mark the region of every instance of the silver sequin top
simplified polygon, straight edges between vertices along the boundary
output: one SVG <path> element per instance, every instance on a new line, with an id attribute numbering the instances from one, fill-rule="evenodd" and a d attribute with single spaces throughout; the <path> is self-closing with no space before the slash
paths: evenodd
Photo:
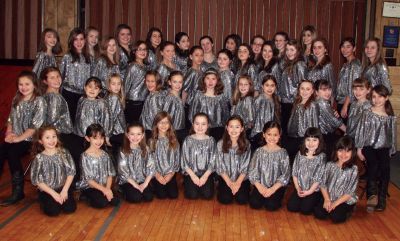
<path id="1" fill-rule="evenodd" d="M 34 72 L 39 79 L 41 74 L 42 70 L 48 67 L 57 67 L 57 63 L 56 59 L 54 55 L 49 55 L 45 52 L 38 52 L 36 56 L 32 72 Z"/>
<path id="2" fill-rule="evenodd" d="M 207 72 L 206 71 L 211 68 L 216 70 L 220 69 L 219 68 L 217 61 L 217 58 L 213 58 L 215 59 L 210 63 L 209 63 L 205 61 L 204 60 L 200 66 L 200 70 L 203 72 Z"/>
<path id="3" fill-rule="evenodd" d="M 37 154 L 32 162 L 31 171 L 31 179 L 32 185 L 37 186 L 41 183 L 45 184 L 54 190 L 57 189 L 62 188 L 64 185 L 68 176 L 75 176 L 76 170 L 74 162 L 71 155 L 68 150 L 61 148 L 56 154 L 52 155 L 47 155 L 43 153 Z"/>
<path id="4" fill-rule="evenodd" d="M 212 172 L 214 171 L 216 163 L 216 158 L 217 152 L 216 143 L 213 137 L 209 136 L 211 137 L 202 140 L 196 139 L 192 136 L 188 136 L 184 141 L 182 146 L 181 155 L 181 167 L 183 175 L 187 175 L 186 169 L 189 168 L 199 177 L 201 176 L 208 170 Z"/>
<path id="5" fill-rule="evenodd" d="M 153 50 L 149 49 L 148 52 L 147 61 L 149 65 L 149 70 L 157 70 L 159 64 L 158 61 L 157 57 Z"/>
<path id="6" fill-rule="evenodd" d="M 356 130 L 359 123 L 359 120 L 363 111 L 365 110 L 369 110 L 372 106 L 369 100 L 360 103 L 359 101 L 355 101 L 351 103 L 349 110 L 347 123 L 346 130 L 347 135 L 352 136 L 350 137 L 355 138 Z"/>
<path id="7" fill-rule="evenodd" d="M 280 85 L 278 81 L 278 92 L 282 103 L 293 103 L 295 99 L 297 93 L 297 89 L 299 84 L 307 75 L 307 68 L 304 62 L 305 61 L 298 61 L 293 67 L 292 72 L 290 75 L 288 69 L 289 68 L 285 68 L 282 73 L 281 78 Z"/>
<path id="8" fill-rule="evenodd" d="M 171 116 L 173 124 L 174 129 L 176 130 L 180 130 L 185 129 L 185 107 L 183 102 L 182 99 L 174 95 L 170 94 L 169 94 L 165 96 L 164 100 L 164 104 L 162 108 L 162 110 L 167 112 Z"/>
<path id="9" fill-rule="evenodd" d="M 92 100 L 84 97 L 81 97 L 78 102 L 76 116 L 75 121 L 74 134 L 79 136 L 84 137 L 88 126 L 95 123 L 101 125 L 105 131 L 107 137 L 111 136 L 110 135 L 110 114 L 107 103 L 104 99 L 96 99 Z"/>
<path id="10" fill-rule="evenodd" d="M 197 70 L 193 68 L 189 68 L 184 78 L 182 90 L 190 94 L 195 91 L 198 90 L 198 87 L 201 80 L 202 80 L 203 74 L 200 70 Z"/>
<path id="11" fill-rule="evenodd" d="M 321 98 L 317 98 L 315 102 L 318 107 L 319 117 L 319 127 L 321 131 L 322 134 L 325 134 L 332 133 L 343 124 L 343 121 L 335 116 L 334 111 L 330 104 L 330 102 Z"/>
<path id="12" fill-rule="evenodd" d="M 170 173 L 175 173 L 179 171 L 180 165 L 180 147 L 178 142 L 177 144 L 178 146 L 174 149 L 170 148 L 169 145 L 169 141 L 167 137 L 160 137 L 156 142 L 156 147 L 155 151 L 150 154 L 155 163 L 155 168 L 156 172 L 163 176 L 164 176 Z"/>
<path id="13" fill-rule="evenodd" d="M 237 154 L 237 147 L 231 147 L 226 154 L 222 149 L 222 140 L 220 140 L 217 145 L 216 171 L 219 175 L 226 174 L 231 180 L 236 181 L 241 174 L 243 174 L 247 177 L 244 179 L 247 179 L 249 165 L 251 157 L 251 150 L 249 142 L 246 151 L 241 154 Z"/>
<path id="14" fill-rule="evenodd" d="M 212 96 L 206 96 L 202 91 L 197 91 L 193 93 L 189 99 L 189 112 L 188 117 L 192 124 L 194 115 L 200 112 L 206 113 L 210 120 L 210 128 L 218 127 L 222 127 L 225 125 L 226 121 L 229 117 L 228 100 L 222 94 L 216 96 L 210 97 Z"/>
<path id="15" fill-rule="evenodd" d="M 255 113 L 254 118 L 254 127 L 252 128 L 251 135 L 253 137 L 257 134 L 261 132 L 266 122 L 270 121 L 275 120 L 275 110 L 274 101 L 271 99 L 266 97 L 265 94 L 261 94 L 255 99 L 254 104 L 254 109 Z"/>
<path id="16" fill-rule="evenodd" d="M 130 150 L 132 151 L 127 155 L 122 152 L 120 154 L 118 164 L 118 170 L 119 184 L 121 185 L 128 182 L 128 179 L 132 179 L 139 184 L 143 183 L 148 176 L 153 176 L 155 173 L 155 165 L 154 161 L 149 154 L 145 157 L 142 157 L 142 150 L 138 147 Z"/>
<path id="17" fill-rule="evenodd" d="M 267 75 L 271 75 L 275 77 L 277 81 L 278 84 L 281 83 L 281 78 L 282 74 L 278 63 L 275 63 L 272 67 L 270 71 L 268 72 L 265 70 L 261 70 L 259 73 L 257 82 L 254 82 L 255 88 L 255 90 L 261 93 L 263 91 L 262 84 L 263 78 Z M 278 90 L 279 92 L 279 87 Z"/>
<path id="18" fill-rule="evenodd" d="M 11 111 L 9 117 L 9 122 L 12 128 L 12 132 L 18 136 L 23 134 L 27 129 L 37 129 L 41 127 L 45 120 L 46 113 L 45 112 L 47 108 L 46 101 L 42 97 L 38 96 L 34 100 L 28 101 L 21 100 L 16 106 L 17 107 L 12 106 Z M 32 137 L 25 140 L 27 141 L 31 141 Z"/>
<path id="19" fill-rule="evenodd" d="M 356 190 L 358 182 L 358 169 L 356 165 L 354 165 L 350 168 L 342 169 L 333 162 L 327 162 L 325 166 L 323 181 L 321 184 L 321 188 L 325 188 L 329 195 L 331 203 L 335 201 L 341 197 L 346 194 L 352 197 L 346 201 L 346 204 L 351 205 L 355 204 L 358 200 L 356 193 Z"/>
<path id="20" fill-rule="evenodd" d="M 391 94 L 392 92 L 392 88 L 391 83 L 389 79 L 388 69 L 386 65 L 377 63 L 379 64 L 369 65 L 362 73 L 362 77 L 368 79 L 371 84 L 372 87 L 375 87 L 377 85 L 383 85 L 388 89 Z"/>
<path id="21" fill-rule="evenodd" d="M 116 65 L 109 66 L 107 65 L 107 61 L 103 58 L 105 57 L 100 57 L 97 62 L 93 70 L 92 75 L 97 77 L 101 80 L 103 89 L 107 89 L 107 84 L 106 86 L 107 81 L 112 74 L 120 74 L 119 67 L 120 66 L 116 64 Z"/>
<path id="22" fill-rule="evenodd" d="M 254 83 L 258 83 L 258 75 L 257 68 L 254 64 L 250 64 L 248 67 L 239 69 L 235 75 L 234 80 L 234 86 L 231 88 L 235 88 L 235 87 L 238 82 L 240 76 L 242 75 L 246 75 L 250 76 L 253 82 Z"/>
<path id="23" fill-rule="evenodd" d="M 175 55 L 174 59 L 173 57 L 173 62 L 176 64 L 177 70 L 181 71 L 184 75 L 186 75 L 188 68 L 187 64 L 188 58 L 189 57 L 184 57 L 177 55 Z"/>
<path id="24" fill-rule="evenodd" d="M 315 68 L 309 69 L 307 76 L 307 79 L 310 80 L 315 83 L 316 81 L 321 79 L 326 80 L 331 84 L 332 90 L 332 96 L 336 96 L 336 81 L 334 75 L 334 71 L 332 63 L 329 63 L 325 65 L 320 69 L 321 68 Z"/>
<path id="25" fill-rule="evenodd" d="M 236 115 L 240 116 L 244 122 L 246 128 L 250 128 L 253 126 L 255 117 L 256 115 L 254 107 L 254 98 L 251 96 L 247 96 L 247 97 L 240 99 L 238 103 L 236 105 L 232 106 L 231 112 L 231 116 Z"/>
<path id="26" fill-rule="evenodd" d="M 291 137 L 304 137 L 305 131 L 310 127 L 319 127 L 319 113 L 318 108 L 315 102 L 312 102 L 306 110 L 302 104 L 297 105 L 297 107 L 293 105 L 294 111 L 293 109 L 288 123 L 288 135 Z"/>
<path id="27" fill-rule="evenodd" d="M 355 143 L 357 148 L 360 148 L 369 146 L 375 149 L 384 148 L 390 148 L 390 153 L 391 155 L 395 154 L 396 150 L 397 133 L 396 132 L 396 116 L 382 116 L 375 113 L 369 109 L 362 112 L 360 117 L 355 136 Z"/>
<path id="28" fill-rule="evenodd" d="M 60 70 L 63 81 L 63 89 L 75 93 L 80 94 L 84 94 L 84 86 L 86 81 L 91 75 L 90 63 L 86 63 L 84 56 L 81 53 L 79 61 L 72 62 L 72 57 L 68 52 L 62 59 L 60 67 Z"/>
<path id="29" fill-rule="evenodd" d="M 77 187 L 82 190 L 85 189 L 90 188 L 88 181 L 92 180 L 103 186 L 105 186 L 107 182 L 108 177 L 117 175 L 116 173 L 110 157 L 104 150 L 99 157 L 90 155 L 85 152 L 81 153 L 81 177 L 79 182 L 77 182 Z"/>
<path id="30" fill-rule="evenodd" d="M 171 72 L 175 70 L 176 69 L 173 69 L 166 65 L 162 63 L 158 66 L 157 71 L 160 75 L 163 87 L 164 86 L 165 86 L 169 76 Z"/>
<path id="31" fill-rule="evenodd" d="M 235 86 L 234 83 L 234 76 L 233 72 L 229 69 L 228 70 L 220 71 L 219 72 L 222 83 L 223 81 L 224 86 L 223 95 L 229 100 L 231 100 L 233 93 L 234 89 L 232 88 Z"/>
<path id="32" fill-rule="evenodd" d="M 301 190 L 305 191 L 309 190 L 314 183 L 322 184 L 324 171 L 325 169 L 326 157 L 325 153 L 320 153 L 319 155 L 315 156 L 311 159 L 310 159 L 298 152 L 294 160 L 292 171 L 292 176 L 298 178 L 298 184 Z M 319 191 L 319 185 L 318 188 L 314 191 Z"/>
<path id="33" fill-rule="evenodd" d="M 127 55 L 131 54 L 129 53 L 127 53 L 123 47 L 119 46 L 120 60 L 119 64 L 119 68 L 121 75 L 122 78 L 125 78 L 128 70 L 129 64 L 131 61 L 131 57 Z"/>
<path id="34" fill-rule="evenodd" d="M 43 97 L 47 104 L 47 108 L 46 115 L 44 123 L 47 125 L 51 125 L 55 127 L 58 132 L 66 134 L 72 133 L 73 127 L 69 111 L 68 106 L 66 101 L 62 95 L 58 93 L 47 93 L 43 95 Z"/>
<path id="35" fill-rule="evenodd" d="M 147 94 L 148 96 L 148 91 L 145 84 L 145 75 L 147 70 L 145 66 L 135 63 L 133 63 L 129 65 L 125 79 L 125 81 L 124 86 L 126 95 L 126 99 L 134 101 L 145 101 Z"/>
<path id="36" fill-rule="evenodd" d="M 142 112 L 140 116 L 140 121 L 145 129 L 146 130 L 150 130 L 152 129 L 154 117 L 161 111 L 163 106 L 164 102 L 165 95 L 162 94 L 158 92 L 152 92 L 147 96 L 143 106 Z"/>
<path id="37" fill-rule="evenodd" d="M 109 94 L 105 97 L 105 101 L 107 104 L 110 115 L 110 135 L 115 135 L 122 134 L 125 132 L 126 128 L 126 123 L 123 106 L 118 96 L 114 94 Z"/>
<path id="38" fill-rule="evenodd" d="M 336 99 L 339 104 L 343 104 L 346 97 L 350 97 L 351 100 L 354 100 L 352 89 L 352 85 L 355 79 L 359 78 L 361 74 L 361 64 L 360 60 L 356 59 L 354 59 L 349 63 L 344 63 L 339 73 L 338 79 L 337 94 Z"/>
<path id="39" fill-rule="evenodd" d="M 274 151 L 268 151 L 263 147 L 259 147 L 255 152 L 251 160 L 248 173 L 249 179 L 252 184 L 259 183 L 268 188 L 272 187 L 276 183 L 278 182 L 285 186 L 288 184 L 290 177 L 290 170 L 289 157 L 286 150 L 282 148 L 282 149 Z"/>

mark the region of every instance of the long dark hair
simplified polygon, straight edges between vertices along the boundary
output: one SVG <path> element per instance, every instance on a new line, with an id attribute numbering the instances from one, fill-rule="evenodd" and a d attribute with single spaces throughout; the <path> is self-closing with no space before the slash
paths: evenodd
<path id="1" fill-rule="evenodd" d="M 262 81 L 262 85 L 264 85 L 268 80 L 272 80 L 274 83 L 276 87 L 276 91 L 273 93 L 272 97 L 274 104 L 274 114 L 275 120 L 279 122 L 280 120 L 281 114 L 281 110 L 280 106 L 281 106 L 278 95 L 276 93 L 278 88 L 278 84 L 276 79 L 275 76 L 269 74 L 265 76 Z"/>
<path id="2" fill-rule="evenodd" d="M 120 60 L 120 54 L 117 41 L 114 37 L 110 36 L 102 42 L 101 48 L 102 52 L 101 57 L 105 59 L 106 61 L 107 67 L 111 67 L 115 65 L 118 65 Z M 107 51 L 108 45 L 111 40 L 114 40 L 117 46 L 116 47 L 116 52 L 113 56 L 113 60 L 111 60 L 108 56 Z"/>
<path id="3" fill-rule="evenodd" d="M 340 150 L 350 151 L 353 153 L 352 154 L 349 160 L 344 163 L 343 164 L 342 169 L 352 168 L 353 165 L 355 165 L 356 159 L 356 148 L 352 138 L 348 136 L 343 136 L 336 142 L 334 150 L 332 153 L 331 161 L 336 162 L 338 161 L 337 152 Z"/>
<path id="4" fill-rule="evenodd" d="M 278 49 L 276 49 L 274 43 L 271 41 L 265 41 L 261 49 L 261 58 L 259 62 L 260 62 L 262 70 L 263 70 L 268 73 L 270 73 L 272 69 L 273 66 L 277 63 L 278 59 L 278 57 L 277 57 L 279 53 Z M 273 52 L 273 56 L 272 58 L 266 66 L 265 65 L 265 61 L 263 57 L 262 58 L 262 53 L 265 46 L 270 46 Z"/>
<path id="5" fill-rule="evenodd" d="M 216 85 L 214 89 L 214 93 L 215 95 L 219 95 L 223 93 L 224 87 L 224 85 L 221 79 L 220 75 L 216 69 L 210 68 L 204 73 L 202 78 L 200 82 L 199 83 L 199 90 L 205 93 L 207 89 L 206 87 L 205 80 L 207 76 L 212 74 L 216 76 L 217 80 L 217 81 Z"/>
<path id="6" fill-rule="evenodd" d="M 309 127 L 305 132 L 303 140 L 301 145 L 300 146 L 300 151 L 301 155 L 307 155 L 308 151 L 307 146 L 306 148 L 305 142 L 307 138 L 316 138 L 319 140 L 319 144 L 317 149 L 314 154 L 314 156 L 316 156 L 323 152 L 325 147 L 324 139 L 321 132 L 319 128 L 313 127 Z"/>
<path id="7" fill-rule="evenodd" d="M 306 102 L 304 105 L 304 109 L 307 109 L 315 99 L 315 88 L 313 82 L 309 80 L 302 80 L 299 84 L 297 90 L 297 92 L 295 100 L 293 104 L 292 113 L 296 109 L 298 105 L 300 105 L 302 101 L 302 96 L 301 98 L 300 92 L 301 84 L 304 83 L 310 83 L 314 91 L 314 92 Z"/>
<path id="8" fill-rule="evenodd" d="M 240 35 L 236 34 L 231 34 L 227 36 L 226 37 L 224 40 L 224 48 L 226 48 L 227 41 L 230 39 L 231 39 L 235 42 L 236 48 L 235 52 L 232 52 L 232 55 L 236 57 L 237 51 L 239 47 L 242 43 L 242 39 L 241 39 Z"/>
<path id="9" fill-rule="evenodd" d="M 316 42 L 321 42 L 326 50 L 327 51 L 326 53 L 320 62 L 318 64 L 317 61 L 318 61 L 316 57 L 314 58 L 309 58 L 308 67 L 311 68 L 317 69 L 321 69 L 326 65 L 332 62 L 329 56 L 329 49 L 328 51 L 329 46 L 328 41 L 324 38 L 320 37 L 315 39 L 312 42 L 312 49 Z"/>
<path id="10" fill-rule="evenodd" d="M 51 28 L 45 28 L 41 34 L 40 43 L 38 49 L 38 51 L 46 52 L 47 51 L 47 47 L 45 41 L 45 37 L 47 33 L 52 33 L 55 37 L 57 41 L 51 52 L 56 55 L 56 54 L 60 54 L 62 51 L 61 42 L 60 44 L 60 39 L 59 35 L 57 31 Z"/>
<path id="11" fill-rule="evenodd" d="M 163 42 L 163 35 L 160 29 L 156 27 L 151 27 L 153 28 L 150 28 L 147 34 L 145 42 L 146 42 L 147 46 L 148 49 L 154 51 L 152 52 L 156 53 L 156 50 L 159 49 L 160 46 Z M 154 32 L 158 32 L 159 33 L 161 37 L 161 41 L 159 46 L 156 47 L 158 48 L 154 48 L 151 42 L 151 37 Z"/>
<path id="12" fill-rule="evenodd" d="M 297 51 L 297 55 L 293 60 L 289 60 L 289 59 L 286 54 L 286 50 L 285 49 L 284 64 L 284 68 L 282 69 L 286 70 L 287 69 L 289 74 L 292 74 L 294 66 L 297 62 L 302 60 L 304 58 L 301 56 L 302 50 L 300 43 L 296 40 L 292 39 L 294 40 L 289 40 L 286 45 L 287 46 L 291 46 L 295 47 Z"/>
<path id="13" fill-rule="evenodd" d="M 141 156 L 144 158 L 146 158 L 148 153 L 147 154 L 147 149 L 145 133 L 144 126 L 139 123 L 132 123 L 127 126 L 126 131 L 124 137 L 122 149 L 121 148 L 122 152 L 126 155 L 129 155 L 131 152 L 130 142 L 127 136 L 128 131 L 129 133 L 130 128 L 140 128 L 143 134 L 143 139 L 140 141 L 139 146 L 140 150 L 141 148 Z"/>
<path id="14" fill-rule="evenodd" d="M 86 36 L 84 30 L 80 28 L 74 28 L 70 33 L 68 39 L 68 46 L 69 52 L 72 58 L 72 61 L 73 63 L 80 60 L 80 55 L 75 48 L 73 44 L 78 35 L 82 34 L 86 42 Z M 84 58 L 86 63 L 90 63 L 90 59 L 87 52 L 86 45 L 87 44 L 85 41 L 85 45 L 82 50 L 82 53 L 81 53 Z"/>
<path id="15" fill-rule="evenodd" d="M 174 150 L 178 147 L 179 144 L 173 126 L 173 122 L 171 117 L 167 112 L 163 111 L 160 111 L 154 118 L 154 119 L 152 127 L 152 134 L 149 143 L 150 150 L 153 152 L 156 150 L 157 141 L 159 138 L 159 131 L 157 127 L 158 123 L 165 118 L 167 118 L 170 125 L 170 127 L 167 131 L 166 136 L 168 139 L 168 144 L 169 142 L 168 148 Z"/>
<path id="16" fill-rule="evenodd" d="M 18 88 L 20 79 L 24 77 L 27 78 L 33 82 L 34 88 L 33 94 L 30 100 L 31 101 L 35 100 L 37 96 L 40 96 L 40 91 L 38 83 L 36 76 L 36 74 L 31 71 L 24 70 L 18 75 L 17 79 L 16 84 L 17 91 L 15 96 L 12 102 L 12 106 L 15 108 L 23 98 L 23 96 L 21 92 L 20 92 Z"/>
<path id="17" fill-rule="evenodd" d="M 87 37 L 89 36 L 89 32 L 93 31 L 97 31 L 99 33 L 98 42 L 93 48 L 94 54 L 93 58 L 94 57 L 96 60 L 100 55 L 101 53 L 99 43 L 101 43 L 100 35 L 100 31 L 96 28 L 92 26 L 89 26 L 85 31 L 85 36 Z M 89 49 L 90 47 L 88 43 L 84 45 L 86 45 L 86 52 L 89 53 Z"/>
<path id="18" fill-rule="evenodd" d="M 381 41 L 379 38 L 375 37 L 374 37 L 366 40 L 364 47 L 364 50 L 362 56 L 362 73 L 365 71 L 368 66 L 377 64 L 381 64 L 386 65 L 386 63 L 382 55 L 382 50 Z M 377 55 L 374 61 L 372 63 L 366 55 L 365 52 L 365 48 L 369 42 L 375 42 L 377 45 Z"/>
<path id="19" fill-rule="evenodd" d="M 378 85 L 374 87 L 373 86 L 371 93 L 371 97 L 373 92 L 374 92 L 380 96 L 386 97 L 385 98 L 390 96 L 390 93 L 388 89 L 383 85 Z M 385 110 L 386 114 L 390 116 L 394 116 L 394 113 L 393 108 L 389 99 L 385 101 Z"/>
<path id="20" fill-rule="evenodd" d="M 44 81 L 47 80 L 48 76 L 47 75 L 52 72 L 56 72 L 61 76 L 60 70 L 56 67 L 50 66 L 51 67 L 47 67 L 41 71 L 40 76 L 39 83 L 38 83 L 40 91 L 42 94 L 46 93 L 48 86 Z"/>
<path id="21" fill-rule="evenodd" d="M 60 148 L 62 148 L 62 144 L 59 138 L 59 134 L 55 127 L 50 125 L 45 125 L 41 127 L 35 132 L 32 144 L 31 153 L 31 157 L 33 158 L 38 154 L 44 151 L 45 149 L 42 143 L 40 143 L 41 140 L 43 136 L 46 131 L 52 130 L 56 133 L 58 141 L 57 139 L 57 142 L 56 147 L 59 151 Z"/>
<path id="22" fill-rule="evenodd" d="M 85 133 L 85 137 L 95 137 L 99 135 L 100 136 L 105 139 L 106 137 L 105 131 L 103 127 L 99 124 L 95 123 L 88 126 Z M 85 149 L 88 149 L 90 145 L 88 141 L 85 138 Z M 101 147 L 101 149 L 104 149 L 105 147 L 104 143 Z"/>
<path id="23" fill-rule="evenodd" d="M 177 45 L 184 36 L 188 37 L 189 39 L 189 35 L 185 32 L 178 32 L 175 36 L 175 50 L 177 55 L 185 58 L 189 56 L 189 49 L 187 50 L 183 50 Z"/>
<path id="24" fill-rule="evenodd" d="M 276 128 L 278 129 L 280 135 L 282 135 L 282 131 L 281 126 L 279 123 L 280 122 L 274 121 L 269 121 L 265 123 L 262 130 L 262 133 L 265 134 L 269 129 Z M 261 138 L 262 140 L 260 142 L 261 145 L 266 145 L 267 143 L 265 139 L 266 138 Z"/>
<path id="25" fill-rule="evenodd" d="M 206 132 L 206 134 L 208 134 L 210 122 L 210 120 L 207 114 L 203 112 L 200 112 L 196 113 L 193 117 L 193 124 L 195 120 L 198 117 L 202 117 L 206 118 L 208 124 L 208 128 Z M 189 135 L 191 135 L 196 134 L 193 127 L 195 125 L 192 125 L 191 130 L 190 128 Z"/>
<path id="26" fill-rule="evenodd" d="M 195 45 L 191 47 L 189 51 L 189 56 L 188 60 L 187 61 L 187 65 L 188 67 L 192 67 L 193 63 L 192 59 L 190 57 L 196 50 L 201 50 L 204 54 L 204 52 L 201 46 L 197 45 Z"/>
<path id="27" fill-rule="evenodd" d="M 237 139 L 238 148 L 236 152 L 236 153 L 240 155 L 247 151 L 248 145 L 248 141 L 246 137 L 246 132 L 244 128 L 244 123 L 242 119 L 237 115 L 232 115 L 227 121 L 225 126 L 225 130 L 222 139 L 222 152 L 224 153 L 228 153 L 230 148 L 232 147 L 232 142 L 228 133 L 227 129 L 230 121 L 236 120 L 239 121 L 241 126 L 242 126 L 243 130 L 240 134 L 238 140 Z"/>

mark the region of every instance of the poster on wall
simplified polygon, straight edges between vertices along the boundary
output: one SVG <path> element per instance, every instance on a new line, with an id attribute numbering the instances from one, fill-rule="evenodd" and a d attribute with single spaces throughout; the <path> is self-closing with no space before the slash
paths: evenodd
<path id="1" fill-rule="evenodd" d="M 400 18 L 400 3 L 392 2 L 384 2 L 383 11 L 382 15 L 383 17 Z"/>
<path id="2" fill-rule="evenodd" d="M 384 26 L 383 41 L 383 47 L 390 48 L 398 48 L 399 42 L 399 37 L 400 27 L 398 26 Z"/>

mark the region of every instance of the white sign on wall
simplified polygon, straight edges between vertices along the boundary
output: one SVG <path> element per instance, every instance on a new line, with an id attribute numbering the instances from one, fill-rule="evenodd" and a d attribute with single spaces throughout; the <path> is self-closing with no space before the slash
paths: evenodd
<path id="1" fill-rule="evenodd" d="M 392 2 L 384 2 L 383 11 L 382 16 L 385 17 L 400 18 L 400 3 Z"/>

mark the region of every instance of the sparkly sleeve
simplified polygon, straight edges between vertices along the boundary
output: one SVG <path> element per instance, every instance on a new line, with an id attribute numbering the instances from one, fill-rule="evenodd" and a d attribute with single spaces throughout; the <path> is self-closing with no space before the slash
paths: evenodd
<path id="1" fill-rule="evenodd" d="M 241 174 L 248 175 L 249 166 L 251 158 L 251 150 L 250 143 L 247 147 L 246 151 L 242 154 L 241 155 L 239 167 L 239 173 Z"/>
<path id="2" fill-rule="evenodd" d="M 44 61 L 44 57 L 45 53 L 41 52 L 38 52 L 35 59 L 34 65 L 32 71 L 33 72 L 35 73 L 38 78 L 40 78 L 40 74 L 41 70 L 43 70 Z"/>
<path id="3" fill-rule="evenodd" d="M 108 88 L 106 87 L 107 71 L 108 69 L 106 61 L 105 62 L 104 58 L 99 58 L 95 65 L 93 70 L 92 72 L 92 76 L 96 76 L 97 77 L 101 80 L 102 84 L 102 88 L 104 89 Z"/>
<path id="4" fill-rule="evenodd" d="M 350 99 L 353 101 L 355 101 L 355 98 L 352 91 L 353 91 L 352 86 L 352 82 L 353 84 L 354 80 L 361 77 L 361 65 L 360 61 L 356 60 L 358 61 L 352 61 L 351 65 L 349 85 L 346 87 L 348 88 L 347 93 L 351 94 L 350 95 Z"/>
<path id="5" fill-rule="evenodd" d="M 369 129 L 364 125 L 368 123 L 367 118 L 367 111 L 369 110 L 364 110 L 366 111 L 363 111 L 360 118 L 358 122 L 359 123 L 356 129 L 355 138 L 355 146 L 358 148 L 363 148 L 366 141 L 366 138 L 368 138 L 367 132 L 364 130 Z"/>
<path id="6" fill-rule="evenodd" d="M 96 180 L 96 175 L 97 174 L 93 173 L 93 169 L 91 165 L 90 160 L 85 154 L 86 153 L 82 153 L 81 156 L 81 180 L 83 181 Z"/>
<path id="7" fill-rule="evenodd" d="M 190 93 L 189 102 L 189 112 L 188 117 L 191 123 L 193 123 L 193 119 L 194 115 L 200 111 L 201 107 L 200 98 L 202 94 L 200 91 L 195 91 L 194 93 L 193 91 L 191 95 Z"/>
<path id="8" fill-rule="evenodd" d="M 108 107 L 105 101 L 103 99 L 99 104 L 100 120 L 101 120 L 100 122 L 105 131 L 107 137 L 110 137 L 111 135 L 111 125 L 110 112 Z"/>
<path id="9" fill-rule="evenodd" d="M 120 183 L 126 183 L 130 176 L 130 173 L 128 164 L 129 158 L 121 151 L 120 150 L 118 161 L 118 173 L 120 181 Z"/>
<path id="10" fill-rule="evenodd" d="M 243 113 L 245 118 L 245 123 L 251 123 L 253 124 L 255 119 L 255 115 L 254 104 L 253 98 L 249 97 L 247 97 L 243 100 L 244 102 L 244 107 L 243 109 L 247 112 Z"/>
<path id="11" fill-rule="evenodd" d="M 31 181 L 32 185 L 36 186 L 40 183 L 43 183 L 44 181 L 44 177 L 42 173 L 42 167 L 41 162 L 40 162 L 38 157 L 40 154 L 36 155 L 36 156 L 32 162 L 31 169 Z"/>
<path id="12" fill-rule="evenodd" d="M 323 179 L 324 171 L 325 169 L 326 157 L 325 153 L 321 153 L 319 157 L 318 156 L 319 160 L 317 164 L 318 166 L 316 168 L 314 175 L 312 177 L 312 183 L 322 183 Z"/>
<path id="13" fill-rule="evenodd" d="M 66 175 L 69 176 L 75 176 L 76 174 L 76 169 L 75 164 L 71 155 L 69 151 L 65 149 L 63 149 L 62 152 L 63 152 L 64 164 L 66 171 Z"/>
<path id="14" fill-rule="evenodd" d="M 271 72 L 271 74 L 275 77 L 278 83 L 281 83 L 281 79 L 282 73 L 279 67 L 279 64 L 277 63 L 272 67 Z M 262 80 L 259 80 L 259 82 L 260 84 Z"/>
<path id="15" fill-rule="evenodd" d="M 281 174 L 277 179 L 277 182 L 281 183 L 284 187 L 285 186 L 289 183 L 290 177 L 290 170 L 289 157 L 285 149 L 284 152 L 280 160 L 280 164 Z"/>
<path id="16" fill-rule="evenodd" d="M 392 145 L 390 151 L 390 155 L 392 155 L 396 154 L 397 144 L 397 120 L 394 116 L 391 122 L 391 129 L 392 141 Z"/>
<path id="17" fill-rule="evenodd" d="M 217 147 L 216 164 L 216 173 L 219 175 L 226 173 L 226 167 L 224 163 L 224 154 L 222 148 L 222 140 L 221 140 L 217 143 Z"/>
<path id="18" fill-rule="evenodd" d="M 379 64 L 381 65 L 377 65 L 378 71 L 378 76 L 376 77 L 380 78 L 380 81 L 376 81 L 379 83 L 385 86 L 389 91 L 389 93 L 392 93 L 392 88 L 391 83 L 389 79 L 388 69 L 386 65 L 384 64 Z"/>
<path id="19" fill-rule="evenodd" d="M 217 146 L 215 140 L 211 137 L 209 137 L 213 140 L 211 141 L 210 154 L 210 158 L 208 160 L 209 162 L 207 164 L 207 170 L 213 172 L 215 171 L 216 167 L 217 150 Z"/>
<path id="20" fill-rule="evenodd" d="M 347 184 L 344 188 L 343 193 L 349 195 L 353 197 L 356 192 L 356 190 L 358 183 L 358 169 L 356 165 L 355 165 L 351 168 L 351 172 L 348 173 L 352 175 L 349 177 L 349 181 L 345 184 Z"/>
<path id="21" fill-rule="evenodd" d="M 295 64 L 296 68 L 295 71 L 297 72 L 294 74 L 293 75 L 292 87 L 297 88 L 299 84 L 302 80 L 306 78 L 307 74 L 307 68 L 304 61 L 298 61 L 296 65 Z"/>
<path id="22" fill-rule="evenodd" d="M 145 170 L 145 173 L 146 177 L 153 176 L 155 175 L 155 170 L 156 172 L 155 165 L 155 161 L 154 157 L 150 154 L 148 154 Z"/>
<path id="23" fill-rule="evenodd" d="M 66 74 L 66 67 L 68 63 L 67 64 L 68 58 L 68 56 L 66 55 L 64 55 L 61 61 L 60 68 L 59 68 L 61 75 L 62 80 L 64 81 Z"/>
<path id="24" fill-rule="evenodd" d="M 106 166 L 107 170 L 106 172 L 108 176 L 114 176 L 116 175 L 116 171 L 113 164 L 109 154 L 106 152 L 105 151 L 106 158 L 105 158 L 107 163 Z"/>
<path id="25" fill-rule="evenodd" d="M 257 182 L 261 182 L 260 172 L 259 161 L 259 153 L 260 149 L 257 149 L 252 158 L 249 167 L 248 176 L 251 183 L 254 184 Z M 261 146 L 260 148 L 262 148 Z"/>
<path id="26" fill-rule="evenodd" d="M 190 146 L 188 146 L 189 140 L 188 142 L 189 135 L 184 141 L 182 146 L 181 153 L 181 160 L 180 164 L 182 172 L 185 173 L 187 168 L 190 168 L 189 164 L 190 154 L 190 149 L 189 151 Z"/>
<path id="27" fill-rule="evenodd" d="M 330 102 L 328 102 L 324 100 L 319 100 L 319 122 L 322 123 L 320 122 L 326 123 L 327 127 L 327 129 L 335 129 L 339 127 L 343 124 L 342 120 L 336 117 L 334 113 L 333 109 L 329 103 Z"/>
<path id="28" fill-rule="evenodd" d="M 336 97 L 336 82 L 334 74 L 333 66 L 332 63 L 330 63 L 326 65 L 325 68 L 327 79 L 327 81 L 331 84 L 332 88 L 332 96 Z"/>
<path id="29" fill-rule="evenodd" d="M 327 189 L 327 188 L 329 184 L 327 182 L 329 179 L 328 175 L 330 175 L 331 162 L 328 162 L 323 169 L 323 172 L 322 181 L 319 186 L 321 187 L 319 188 L 322 188 Z"/>
<path id="30" fill-rule="evenodd" d="M 174 149 L 174 157 L 173 172 L 178 172 L 180 168 L 181 152 L 181 151 L 180 147 L 179 142 L 177 147 L 175 151 Z"/>
<path id="31" fill-rule="evenodd" d="M 258 83 L 258 77 L 256 69 L 256 66 L 252 64 L 249 66 L 248 73 L 248 74 L 251 78 L 253 82 L 254 83 Z"/>
<path id="32" fill-rule="evenodd" d="M 294 160 L 292 170 L 292 176 L 298 178 L 299 164 L 300 154 L 301 156 L 300 152 L 297 152 L 297 153 Z"/>
<path id="33" fill-rule="evenodd" d="M 33 117 L 30 123 L 29 124 L 29 128 L 32 129 L 39 129 L 42 125 L 44 123 L 45 117 L 47 106 L 45 100 L 41 97 L 36 97 L 36 99 L 34 101 Z"/>

